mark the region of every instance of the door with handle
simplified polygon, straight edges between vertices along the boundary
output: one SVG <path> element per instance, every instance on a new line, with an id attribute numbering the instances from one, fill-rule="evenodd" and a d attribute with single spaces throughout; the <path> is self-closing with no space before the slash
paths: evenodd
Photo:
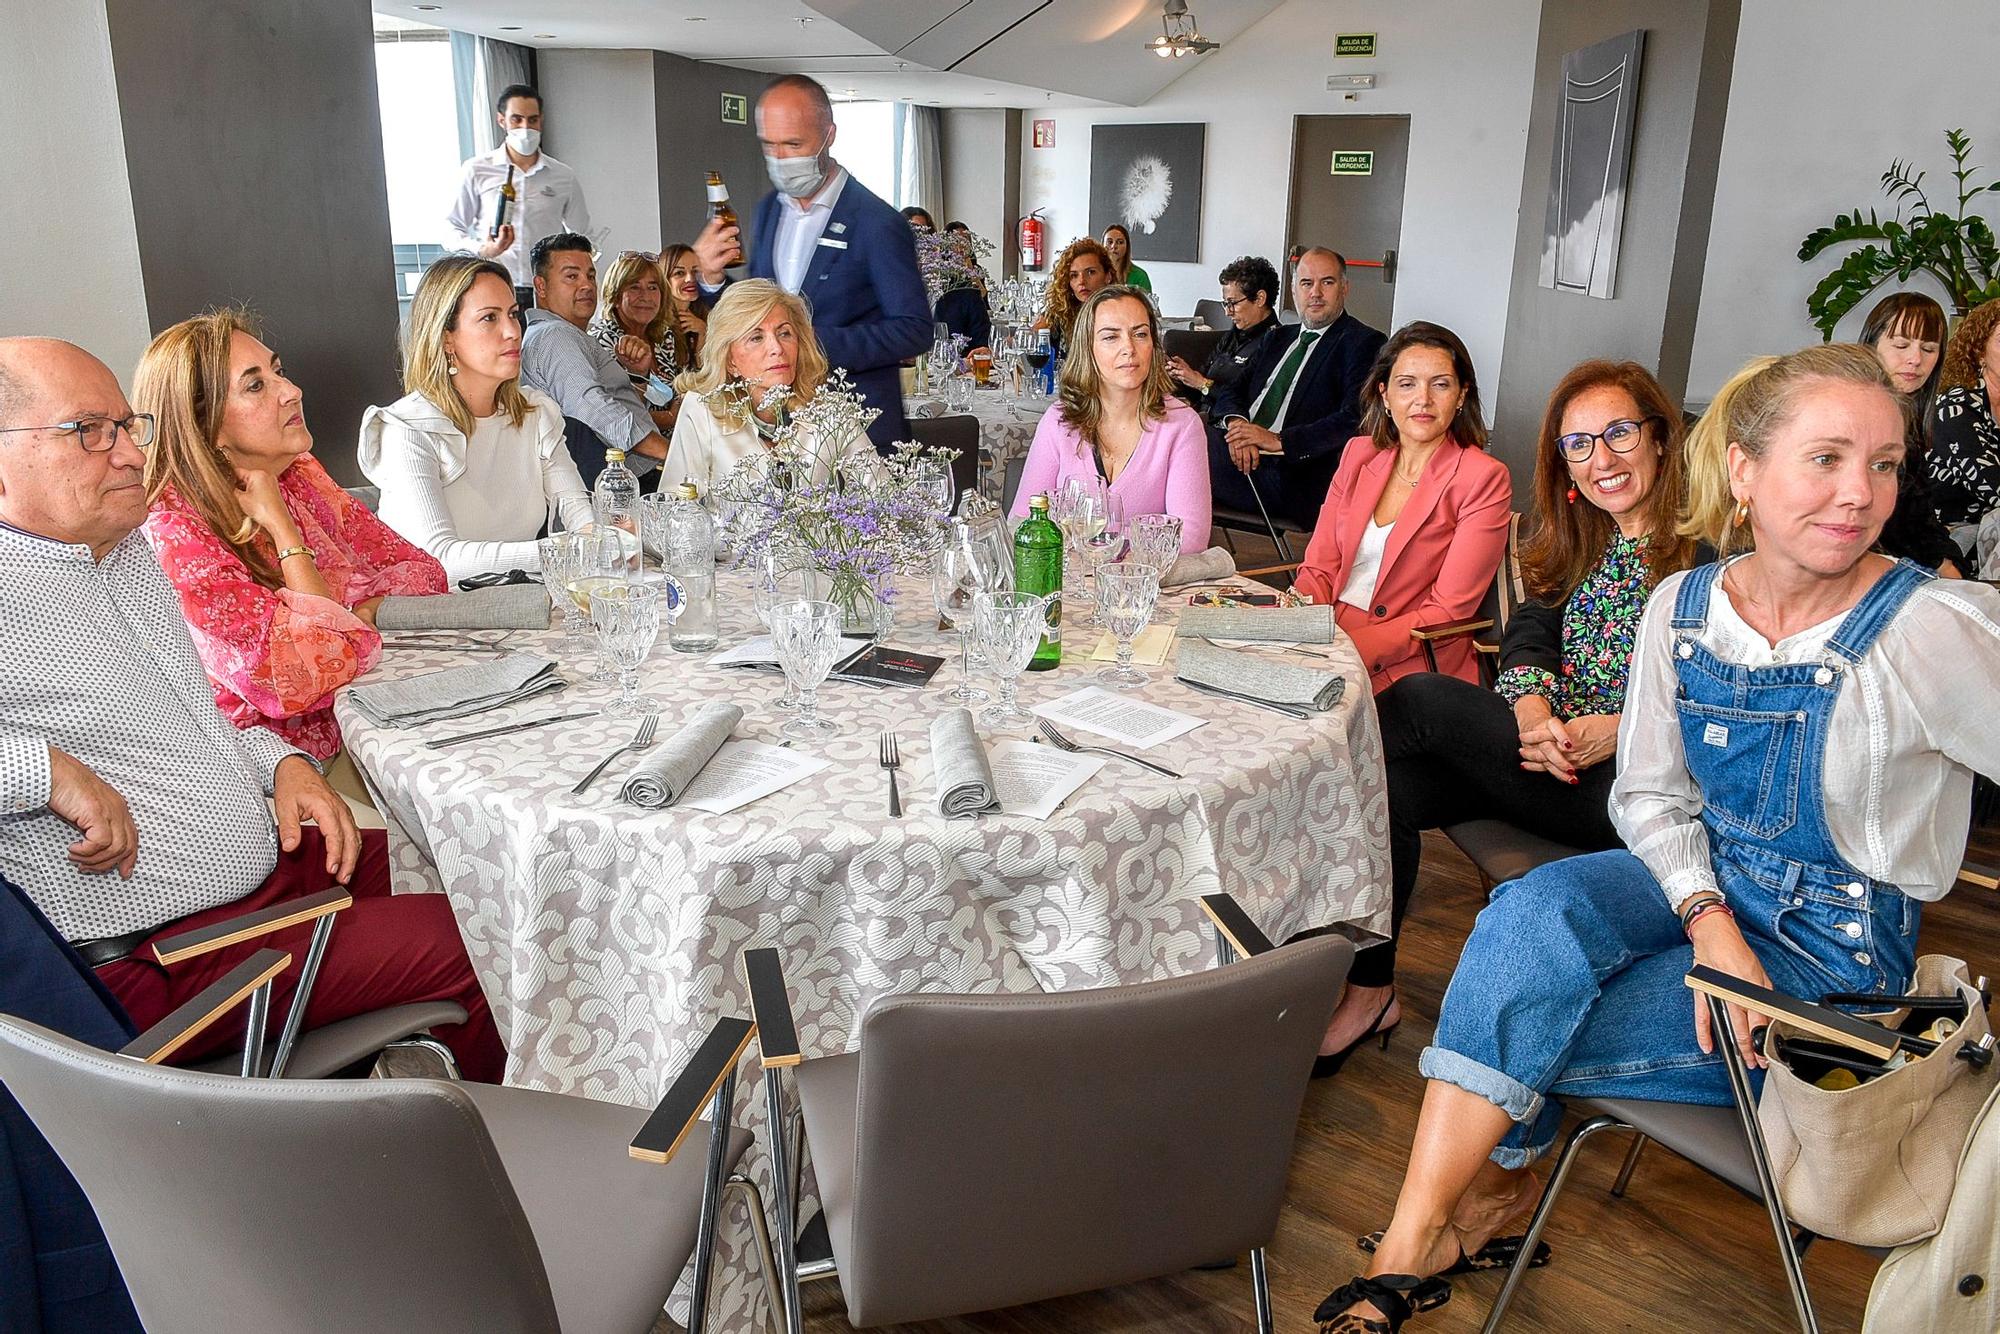
<path id="1" fill-rule="evenodd" d="M 1408 152 L 1409 118 L 1404 116 L 1315 115 L 1295 117 L 1291 201 L 1288 225 L 1289 250 L 1324 245 L 1341 253 L 1348 263 L 1350 284 L 1347 309 L 1363 322 L 1386 333 L 1394 328 L 1394 302 L 1401 218 Z M 1286 266 L 1287 308 L 1291 308 L 1290 267 Z"/>

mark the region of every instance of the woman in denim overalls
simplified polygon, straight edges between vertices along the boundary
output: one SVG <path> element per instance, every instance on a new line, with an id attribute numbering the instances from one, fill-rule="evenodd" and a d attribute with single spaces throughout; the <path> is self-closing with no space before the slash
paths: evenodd
<path id="1" fill-rule="evenodd" d="M 1971 768 L 2000 771 L 2000 729 L 1978 718 L 2000 706 L 2000 595 L 1972 584 L 1928 597 L 1929 571 L 1868 553 L 1893 504 L 1904 431 L 1899 407 L 1870 353 L 1839 345 L 1754 363 L 1722 390 L 1691 443 L 1689 529 L 1724 548 L 1750 528 L 1757 553 L 1663 582 L 1647 610 L 1634 653 L 1612 812 L 1629 848 L 1556 862 L 1496 890 L 1469 938 L 1419 1068 L 1430 1082 L 1397 1212 L 1365 1277 L 1332 1293 L 1315 1316 L 1339 1334 L 1386 1332 L 1450 1296 L 1440 1274 L 1526 1216 L 1539 1193 L 1527 1169 L 1556 1139 L 1564 1094 L 1728 1105 L 1732 1095 L 1706 1017 L 1682 979 L 1696 961 L 1793 995 L 1906 990 L 1913 970 L 1919 904 L 1906 887 L 1937 898 L 1952 876 L 1932 865 L 1947 840 L 1953 867 L 1963 848 Z M 1897 670 L 1916 622 L 1927 642 L 1962 656 L 1962 698 Z M 1895 882 L 1864 873 L 1853 861 L 1896 866 Z M 1746 1016 L 1731 1017 L 1752 1066 Z"/>

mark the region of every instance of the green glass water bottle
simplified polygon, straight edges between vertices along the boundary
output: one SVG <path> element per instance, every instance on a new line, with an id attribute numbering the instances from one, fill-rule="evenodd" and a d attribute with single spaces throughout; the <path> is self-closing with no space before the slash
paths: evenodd
<path id="1" fill-rule="evenodd" d="M 1061 592 L 1063 585 L 1064 540 L 1060 529 L 1048 516 L 1048 496 L 1038 494 L 1030 498 L 1028 516 L 1017 529 L 1014 539 L 1015 586 L 1018 591 L 1048 597 L 1047 627 L 1028 666 L 1029 671 L 1045 671 L 1055 668 L 1061 660 Z"/>

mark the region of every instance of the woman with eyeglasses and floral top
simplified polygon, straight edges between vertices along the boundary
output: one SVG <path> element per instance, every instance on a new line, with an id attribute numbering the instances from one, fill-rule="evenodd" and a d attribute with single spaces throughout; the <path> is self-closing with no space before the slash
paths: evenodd
<path id="1" fill-rule="evenodd" d="M 1674 531 L 1683 489 L 1682 416 L 1652 375 L 1633 362 L 1588 361 L 1574 368 L 1552 392 L 1542 425 L 1536 465 L 1534 526 L 1520 553 L 1528 597 L 1505 626 L 1495 690 L 1445 673 L 1418 673 L 1398 679 L 1376 697 L 1387 768 L 1394 931 L 1400 929 L 1418 875 L 1423 831 L 1481 818 L 1500 819 L 1559 843 L 1591 851 L 1620 846 L 1607 809 L 1629 660 L 1641 613 L 1654 586 L 1664 577 L 1711 557 Z M 1400 1019 L 1394 987 L 1395 941 L 1359 954 L 1322 1048 L 1321 1073 L 1330 1073 L 1360 1041 L 1393 1028 Z"/>
<path id="2" fill-rule="evenodd" d="M 1242 256 L 1228 264 L 1219 275 L 1224 308 L 1232 325 L 1217 342 L 1204 366 L 1198 370 L 1179 356 L 1167 358 L 1167 374 L 1186 391 L 1185 395 L 1199 408 L 1206 408 L 1215 389 L 1244 375 L 1262 353 L 1266 339 L 1276 335 L 1281 327 L 1275 308 L 1281 285 L 1275 268 L 1263 257 Z"/>

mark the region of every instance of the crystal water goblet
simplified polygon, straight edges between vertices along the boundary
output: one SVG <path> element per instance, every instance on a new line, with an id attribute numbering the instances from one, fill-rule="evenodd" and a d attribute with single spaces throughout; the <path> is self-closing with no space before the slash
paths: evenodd
<path id="1" fill-rule="evenodd" d="M 979 721 L 990 728 L 1022 726 L 1032 722 L 1032 716 L 1017 704 L 1018 682 L 1047 628 L 1049 600 L 1041 596 L 1016 591 L 977 593 L 974 598 L 975 628 L 1000 687 L 1000 701 L 981 712 Z"/>
<path id="2" fill-rule="evenodd" d="M 1157 601 L 1159 573 L 1153 566 L 1120 561 L 1103 567 L 1098 572 L 1097 588 L 1099 612 L 1116 641 L 1117 664 L 1098 671 L 1095 678 L 1102 684 L 1121 689 L 1135 688 L 1149 682 L 1149 675 L 1133 666 L 1134 640 L 1149 623 Z"/>
<path id="3" fill-rule="evenodd" d="M 636 673 L 656 642 L 663 618 L 662 589 L 657 583 L 617 583 L 590 593 L 590 618 L 596 630 L 601 658 L 615 671 L 620 694 L 607 710 L 618 717 L 655 713 L 659 707 L 654 699 L 636 694 Z"/>
<path id="4" fill-rule="evenodd" d="M 783 726 L 781 734 L 797 739 L 821 739 L 838 733 L 838 725 L 817 715 L 817 690 L 832 669 L 841 640 L 842 610 L 835 602 L 803 600 L 777 604 L 771 611 L 772 630 L 782 668 L 798 698 L 798 714 Z"/>

